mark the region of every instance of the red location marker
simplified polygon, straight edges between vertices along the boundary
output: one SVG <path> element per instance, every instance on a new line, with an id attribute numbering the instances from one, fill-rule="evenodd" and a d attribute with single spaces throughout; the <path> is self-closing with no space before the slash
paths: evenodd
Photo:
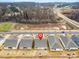
<path id="1" fill-rule="evenodd" d="M 38 33 L 38 37 L 41 41 L 43 37 L 43 33 Z"/>

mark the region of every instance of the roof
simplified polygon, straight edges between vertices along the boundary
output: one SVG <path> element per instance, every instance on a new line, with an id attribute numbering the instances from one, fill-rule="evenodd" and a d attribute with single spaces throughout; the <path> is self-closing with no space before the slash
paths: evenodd
<path id="1" fill-rule="evenodd" d="M 61 41 L 65 49 L 75 49 L 79 47 L 74 43 L 74 41 L 72 39 L 62 36 L 61 39 Z"/>
<path id="2" fill-rule="evenodd" d="M 79 37 L 75 36 L 72 36 L 71 38 L 78 46 L 79 48 Z"/>
<path id="3" fill-rule="evenodd" d="M 18 35 L 14 34 L 12 34 L 7 38 L 11 40 L 12 39 L 18 39 Z"/>
<path id="4" fill-rule="evenodd" d="M 2 46 L 6 39 L 5 39 L 2 37 L 0 37 L 0 46 Z"/>
<path id="5" fill-rule="evenodd" d="M 64 36 L 61 36 L 61 41 L 63 44 L 63 46 L 66 46 L 67 44 L 70 40 L 70 39 Z"/>
<path id="6" fill-rule="evenodd" d="M 53 50 L 59 49 L 63 49 L 63 48 L 59 40 L 59 39 L 56 38 L 52 36 L 49 36 L 48 40 L 49 44 L 50 51 L 51 50 L 52 50 L 55 49 Z"/>
<path id="7" fill-rule="evenodd" d="M 31 40 L 32 40 L 32 36 L 23 36 L 22 39 L 28 40 L 26 39 Z"/>
<path id="8" fill-rule="evenodd" d="M 17 45 L 18 40 L 14 39 L 6 39 L 6 41 L 4 43 L 4 47 L 9 48 L 18 46 Z"/>
<path id="9" fill-rule="evenodd" d="M 21 39 L 19 46 L 19 48 L 32 48 L 32 42 L 34 42 L 30 39 Z"/>
<path id="10" fill-rule="evenodd" d="M 34 43 L 35 48 L 40 49 L 47 49 L 47 40 L 45 39 L 40 40 L 38 39 L 34 39 L 35 45 Z"/>
<path id="11" fill-rule="evenodd" d="M 5 39 L 3 37 L 0 37 L 0 44 L 1 42 L 2 41 Z"/>

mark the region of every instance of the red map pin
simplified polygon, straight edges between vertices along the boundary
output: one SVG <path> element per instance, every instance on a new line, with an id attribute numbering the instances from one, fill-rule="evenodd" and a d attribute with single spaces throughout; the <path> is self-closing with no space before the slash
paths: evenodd
<path id="1" fill-rule="evenodd" d="M 41 41 L 43 37 L 43 33 L 38 33 L 38 37 Z"/>

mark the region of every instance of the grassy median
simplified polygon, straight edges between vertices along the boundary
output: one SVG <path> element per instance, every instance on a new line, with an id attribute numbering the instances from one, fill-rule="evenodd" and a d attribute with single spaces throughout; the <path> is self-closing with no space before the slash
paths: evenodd
<path id="1" fill-rule="evenodd" d="M 0 32 L 6 32 L 11 30 L 12 28 L 12 26 L 13 24 L 9 22 L 5 22 L 7 23 L 1 23 L 0 26 Z"/>

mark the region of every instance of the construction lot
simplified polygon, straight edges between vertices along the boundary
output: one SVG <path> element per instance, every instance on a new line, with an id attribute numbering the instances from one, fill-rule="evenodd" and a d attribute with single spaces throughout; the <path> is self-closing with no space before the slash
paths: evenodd
<path id="1" fill-rule="evenodd" d="M 6 59 L 10 58 L 10 59 L 14 58 L 12 59 L 18 59 L 16 58 L 21 59 L 26 59 L 24 58 L 31 59 L 29 58 L 34 59 L 34 58 L 39 59 L 39 58 L 43 59 L 41 58 L 46 59 L 50 59 L 48 58 L 52 59 L 50 58 L 55 59 L 70 59 L 68 58 L 73 59 L 78 59 L 79 55 L 79 48 L 78 44 L 74 39 L 74 38 L 78 38 L 76 39 L 79 40 L 79 36 L 78 32 L 77 34 L 67 34 L 69 35 L 65 34 L 59 34 L 61 35 L 57 34 L 58 35 L 54 34 L 48 34 L 50 35 L 44 34 L 44 35 L 43 39 L 40 41 L 37 36 L 38 33 L 33 34 L 29 33 L 30 34 L 25 33 L 27 34 L 0 34 L 0 58 Z M 64 41 L 65 39 L 65 43 Z"/>

